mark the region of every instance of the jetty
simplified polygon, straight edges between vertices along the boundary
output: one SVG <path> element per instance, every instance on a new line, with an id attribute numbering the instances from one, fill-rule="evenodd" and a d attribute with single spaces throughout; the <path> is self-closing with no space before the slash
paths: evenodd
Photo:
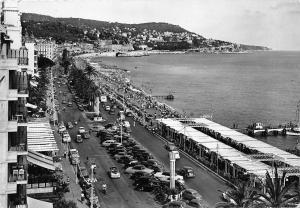
<path id="1" fill-rule="evenodd" d="M 157 95 L 151 96 L 157 98 L 170 100 L 174 100 L 174 98 L 175 98 L 173 94 L 170 94 L 166 95 Z"/>

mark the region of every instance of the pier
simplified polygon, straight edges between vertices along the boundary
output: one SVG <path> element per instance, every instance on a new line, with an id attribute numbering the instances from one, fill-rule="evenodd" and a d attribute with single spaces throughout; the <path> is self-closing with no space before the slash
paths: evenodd
<path id="1" fill-rule="evenodd" d="M 279 168 L 279 174 L 282 175 L 284 170 L 288 173 L 286 177 L 295 176 L 300 178 L 300 157 L 275 147 L 266 143 L 214 122 L 204 118 L 169 118 L 165 119 L 157 119 L 158 125 L 158 131 L 161 136 L 174 143 L 178 148 L 187 153 L 225 178 L 231 181 L 238 178 L 247 176 L 256 178 L 263 179 L 267 171 L 272 175 L 273 173 L 274 175 L 273 166 L 275 162 Z"/>
<path id="2" fill-rule="evenodd" d="M 248 134 L 252 136 L 259 135 L 267 136 L 272 135 L 286 135 L 286 131 L 288 131 L 292 129 L 289 127 L 274 128 L 270 127 L 271 128 L 266 127 L 262 129 L 254 129 L 248 128 L 246 129 Z"/>
<path id="3" fill-rule="evenodd" d="M 159 98 L 163 99 L 172 100 L 175 98 L 173 94 L 170 94 L 166 95 L 155 95 L 151 97 Z"/>

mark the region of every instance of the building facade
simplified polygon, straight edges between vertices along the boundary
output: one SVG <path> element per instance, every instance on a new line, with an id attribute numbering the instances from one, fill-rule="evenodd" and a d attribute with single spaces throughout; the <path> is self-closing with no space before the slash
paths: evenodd
<path id="1" fill-rule="evenodd" d="M 57 48 L 55 41 L 41 40 L 36 40 L 36 44 L 35 48 L 38 56 L 42 55 L 47 58 L 53 60 L 55 56 L 56 46 Z"/>
<path id="2" fill-rule="evenodd" d="M 21 37 L 20 16 L 17 5 L 17 1 L 12 0 L 2 2 L 1 14 L 2 18 L 0 26 L 0 102 L 0 177 L 0 208 L 13 207 L 27 207 L 27 198 L 26 194 L 27 174 L 28 167 L 27 160 L 27 109 L 25 107 L 28 95 L 28 77 L 27 73 L 28 65 L 28 50 L 21 45 Z"/>

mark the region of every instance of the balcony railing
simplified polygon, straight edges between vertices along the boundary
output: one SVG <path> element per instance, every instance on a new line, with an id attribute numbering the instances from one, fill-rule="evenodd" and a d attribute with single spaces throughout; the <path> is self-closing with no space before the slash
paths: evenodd
<path id="1" fill-rule="evenodd" d="M 13 146 L 11 146 L 9 147 L 9 151 L 17 151 L 22 152 L 27 151 L 27 147 L 25 143 L 20 143 L 20 144 Z"/>
<path id="2" fill-rule="evenodd" d="M 27 172 L 22 168 L 18 169 L 13 169 L 11 174 L 10 174 L 8 178 L 8 182 L 14 182 L 27 180 Z"/>
<path id="3" fill-rule="evenodd" d="M 28 58 L 23 58 L 19 57 L 18 60 L 18 65 L 28 65 Z"/>
<path id="4" fill-rule="evenodd" d="M 8 120 L 11 121 L 17 121 L 19 123 L 27 123 L 27 117 L 21 114 L 17 115 L 13 115 L 8 117 Z"/>

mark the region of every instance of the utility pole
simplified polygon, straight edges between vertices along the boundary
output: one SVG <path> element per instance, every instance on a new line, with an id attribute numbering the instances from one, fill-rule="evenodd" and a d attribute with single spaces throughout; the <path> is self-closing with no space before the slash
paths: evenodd
<path id="1" fill-rule="evenodd" d="M 171 190 L 175 189 L 175 161 L 176 163 L 175 155 L 173 151 L 171 151 L 169 152 L 170 164 L 170 188 Z M 170 199 L 173 200 L 173 197 Z"/>

